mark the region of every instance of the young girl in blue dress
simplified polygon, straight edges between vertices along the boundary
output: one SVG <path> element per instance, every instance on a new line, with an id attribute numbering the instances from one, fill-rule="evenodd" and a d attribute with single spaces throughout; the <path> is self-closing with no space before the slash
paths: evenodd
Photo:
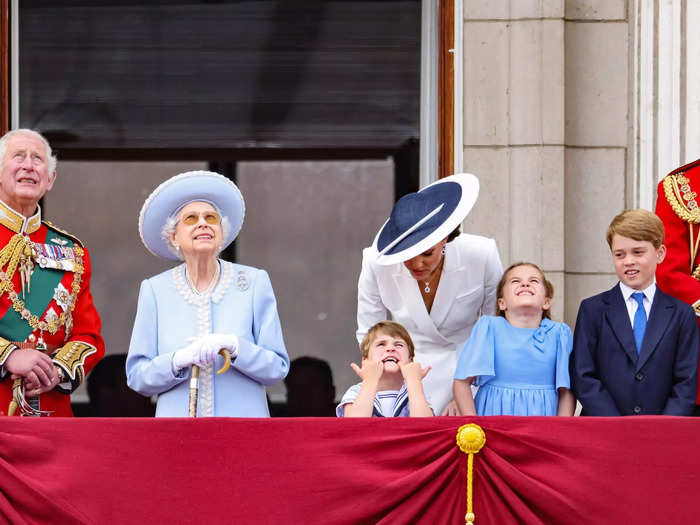
<path id="1" fill-rule="evenodd" d="M 481 316 L 461 351 L 454 377 L 454 398 L 462 415 L 574 415 L 575 399 L 570 390 L 569 369 L 569 358 L 572 348 L 572 332 L 566 324 L 551 321 L 549 312 L 554 289 L 539 267 L 531 263 L 517 263 L 510 266 L 503 275 L 497 289 L 497 316 Z M 472 395 L 471 384 L 479 386 L 476 396 Z"/>

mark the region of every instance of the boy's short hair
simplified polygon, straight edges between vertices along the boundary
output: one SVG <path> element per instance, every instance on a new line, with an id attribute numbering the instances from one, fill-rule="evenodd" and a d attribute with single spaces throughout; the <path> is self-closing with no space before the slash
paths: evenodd
<path id="1" fill-rule="evenodd" d="M 414 344 L 408 332 L 403 325 L 394 321 L 386 320 L 377 323 L 368 330 L 361 343 L 360 347 L 363 360 L 368 357 L 370 347 L 377 334 L 381 332 L 393 337 L 398 337 L 402 339 L 406 342 L 411 360 L 414 358 L 415 351 Z"/>
<path id="2" fill-rule="evenodd" d="M 664 227 L 661 220 L 657 215 L 650 211 L 642 209 L 628 209 L 617 215 L 611 222 L 607 230 L 606 239 L 609 246 L 612 250 L 612 241 L 615 234 L 632 239 L 636 241 L 648 241 L 657 249 L 663 244 L 665 235 Z"/>

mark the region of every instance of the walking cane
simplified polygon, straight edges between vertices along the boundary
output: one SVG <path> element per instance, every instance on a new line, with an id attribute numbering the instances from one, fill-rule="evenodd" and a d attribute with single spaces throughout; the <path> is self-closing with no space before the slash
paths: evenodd
<path id="1" fill-rule="evenodd" d="M 197 365 L 192 365 L 189 392 L 189 417 L 197 417 L 198 387 L 200 367 Z M 224 365 L 217 371 L 217 375 L 221 374 L 227 371 L 231 363 L 231 357 L 228 351 L 222 348 L 218 353 L 224 358 Z"/>

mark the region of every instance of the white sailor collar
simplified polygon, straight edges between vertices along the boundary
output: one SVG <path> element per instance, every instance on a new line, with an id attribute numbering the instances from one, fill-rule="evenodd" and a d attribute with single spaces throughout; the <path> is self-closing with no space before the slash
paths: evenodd
<path id="1" fill-rule="evenodd" d="M 0 200 L 0 224 L 15 232 L 15 233 L 30 234 L 35 232 L 41 227 L 41 209 L 38 204 L 36 213 L 29 217 L 24 216 Z"/>

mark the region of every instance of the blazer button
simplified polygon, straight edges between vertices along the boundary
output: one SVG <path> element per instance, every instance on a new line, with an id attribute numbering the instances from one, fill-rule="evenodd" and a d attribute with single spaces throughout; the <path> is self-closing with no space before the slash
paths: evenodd
<path id="1" fill-rule="evenodd" d="M 642 409 L 640 408 L 642 407 L 636 406 L 633 408 L 633 412 L 636 414 L 637 414 L 641 413 Z"/>
<path id="2" fill-rule="evenodd" d="M 639 381 L 643 380 L 644 376 L 644 374 L 640 372 L 636 374 L 635 379 Z"/>

